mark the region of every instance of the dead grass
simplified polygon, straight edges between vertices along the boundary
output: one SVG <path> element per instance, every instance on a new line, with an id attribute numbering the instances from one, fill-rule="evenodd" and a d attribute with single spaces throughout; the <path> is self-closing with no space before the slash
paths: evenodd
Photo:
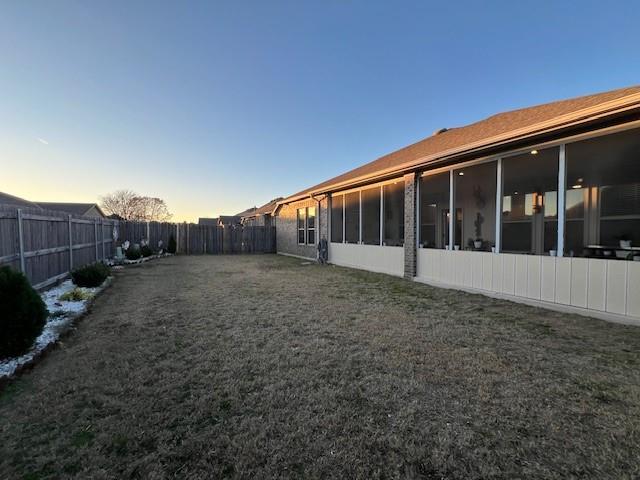
<path id="1" fill-rule="evenodd" d="M 376 274 L 332 267 L 303 266 L 299 260 L 273 256 L 172 257 L 125 270 L 96 302 L 91 313 L 61 347 L 50 353 L 34 371 L 21 377 L 0 394 L 0 478 L 426 478 L 635 478 L 639 476 L 640 420 L 640 328 L 627 327 L 428 286 Z"/>

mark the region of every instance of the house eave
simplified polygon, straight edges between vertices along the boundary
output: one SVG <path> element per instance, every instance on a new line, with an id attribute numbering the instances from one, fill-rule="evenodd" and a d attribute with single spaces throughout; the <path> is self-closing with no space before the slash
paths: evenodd
<path id="1" fill-rule="evenodd" d="M 321 194 L 335 191 L 406 173 L 438 163 L 454 162 L 459 157 L 481 154 L 488 151 L 498 149 L 507 150 L 509 146 L 525 141 L 532 141 L 539 137 L 551 134 L 569 128 L 575 128 L 585 124 L 632 112 L 640 108 L 640 92 L 625 97 L 600 104 L 594 107 L 583 109 L 523 128 L 515 130 L 467 144 L 432 155 L 421 157 L 413 161 L 340 182 L 333 183 L 321 188 L 308 191 L 303 194 L 290 197 L 278 202 L 278 206 L 306 199 Z"/>

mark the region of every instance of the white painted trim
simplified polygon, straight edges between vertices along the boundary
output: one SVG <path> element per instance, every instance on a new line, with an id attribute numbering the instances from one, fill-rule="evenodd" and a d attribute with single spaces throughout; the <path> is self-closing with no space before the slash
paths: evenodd
<path id="1" fill-rule="evenodd" d="M 382 186 L 401 182 L 404 183 L 403 175 L 395 178 L 383 181 L 370 183 L 361 186 L 343 190 L 336 191 L 335 194 L 339 195 L 346 194 L 369 189 L 373 188 L 377 186 L 384 187 Z"/>
<path id="2" fill-rule="evenodd" d="M 450 213 L 449 222 L 449 250 L 454 250 L 455 236 L 456 213 L 455 208 L 455 191 L 454 170 L 452 169 L 448 172 L 450 173 L 449 198 L 449 215 Z"/>
<path id="3" fill-rule="evenodd" d="M 298 246 L 302 246 L 306 245 L 307 233 L 307 207 L 301 207 L 296 209 L 296 238 Z M 298 224 L 299 220 L 299 214 L 300 209 L 304 212 L 304 226 L 302 230 L 304 231 L 304 241 L 300 243 L 299 232 L 301 229 Z"/>
<path id="4" fill-rule="evenodd" d="M 329 263 L 336 265 L 388 274 L 400 277 L 404 277 L 404 247 L 400 246 L 387 246 L 371 245 L 343 244 L 333 242 L 329 244 Z"/>
<path id="5" fill-rule="evenodd" d="M 319 209 L 315 206 L 305 207 L 305 245 L 311 246 L 315 246 L 318 241 L 317 235 L 316 234 L 318 222 L 318 215 Z M 314 209 L 314 228 L 309 228 L 309 209 Z M 314 243 L 309 243 L 309 234 L 310 229 L 314 232 Z"/>
<path id="6" fill-rule="evenodd" d="M 421 170 L 428 169 L 432 165 L 448 161 L 453 157 L 461 152 L 444 151 L 429 157 L 420 158 L 416 160 L 371 174 L 345 181 L 335 185 L 335 190 L 349 188 L 349 184 L 371 181 L 374 182 L 379 178 L 390 175 L 402 175 L 407 169 Z M 506 150 L 498 154 L 503 158 L 514 155 L 518 155 L 532 149 L 539 149 L 557 146 L 563 143 L 578 141 L 634 128 L 640 126 L 640 120 L 638 120 L 579 134 L 561 137 L 547 142 L 537 143 L 533 142 L 524 148 Z M 330 186 L 325 189 L 311 191 L 303 196 L 286 199 L 282 203 L 291 203 L 315 194 L 330 192 L 334 188 Z M 520 138 L 494 144 L 496 147 L 529 137 L 548 133 L 553 135 L 553 130 L 549 131 L 542 130 Z M 487 147 L 471 148 L 464 153 L 471 154 L 478 150 L 481 151 Z M 564 124 L 563 128 L 579 125 L 580 122 Z M 478 157 L 478 161 L 484 158 L 495 159 L 495 154 L 490 156 Z M 466 165 L 463 163 L 458 163 L 456 167 Z M 639 97 L 640 94 L 633 94 Z M 448 169 L 452 167 L 442 167 Z"/>
<path id="7" fill-rule="evenodd" d="M 546 142 L 530 144 L 528 146 L 499 153 L 497 157 L 496 154 L 478 157 L 464 162 L 460 162 L 445 166 L 429 169 L 422 172 L 419 176 L 427 176 L 445 172 L 454 169 L 463 169 L 474 165 L 492 162 L 499 158 L 503 159 L 528 153 L 533 149 L 542 150 L 591 139 L 614 134 L 633 129 L 640 128 L 640 120 L 618 125 L 571 136 L 564 137 Z"/>
<path id="8" fill-rule="evenodd" d="M 557 206 L 557 256 L 562 257 L 564 256 L 565 222 L 566 190 L 566 145 L 562 144 L 559 148 L 558 181 Z"/>
<path id="9" fill-rule="evenodd" d="M 583 314 L 620 322 L 624 316 L 624 323 L 640 324 L 640 301 L 631 293 L 640 290 L 640 263 L 615 260 L 557 257 L 537 255 L 459 251 L 448 251 L 432 249 L 418 249 L 417 254 L 417 281 L 465 290 L 472 288 L 474 292 L 519 301 L 541 301 L 540 306 L 556 305 L 583 309 Z"/>
<path id="10" fill-rule="evenodd" d="M 495 298 L 547 309 L 564 313 L 571 313 L 617 323 L 640 326 L 640 319 L 612 313 L 549 302 L 506 294 L 493 292 L 474 288 L 451 285 L 419 277 L 414 277 L 414 281 L 435 287 L 463 291 L 468 293 L 479 294 L 489 297 Z"/>
<path id="11" fill-rule="evenodd" d="M 331 194 L 327 195 L 327 242 L 331 242 L 332 230 L 332 213 L 333 201 L 333 197 Z"/>
<path id="12" fill-rule="evenodd" d="M 420 177 L 416 176 L 414 179 L 414 184 L 415 206 L 414 210 L 415 214 L 415 221 L 414 223 L 416 231 L 415 234 L 415 249 L 419 248 L 421 237 L 421 225 L 420 208 L 421 204 L 420 191 Z M 437 212 L 436 215 L 436 226 L 438 221 L 437 216 Z"/>
<path id="13" fill-rule="evenodd" d="M 363 242 L 363 225 L 362 204 L 362 189 L 360 189 L 358 193 L 359 193 L 359 239 L 358 244 L 362 244 Z"/>
<path id="14" fill-rule="evenodd" d="M 382 185 L 381 184 L 379 188 L 380 194 L 379 192 L 380 198 L 380 223 L 379 227 L 380 233 L 380 243 L 379 241 L 380 246 L 383 246 L 384 238 L 384 190 Z"/>

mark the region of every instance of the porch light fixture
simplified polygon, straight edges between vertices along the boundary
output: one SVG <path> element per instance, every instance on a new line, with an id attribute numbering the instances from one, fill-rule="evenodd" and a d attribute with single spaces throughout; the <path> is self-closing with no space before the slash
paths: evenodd
<path id="1" fill-rule="evenodd" d="M 576 184 L 572 185 L 573 190 L 574 189 L 578 189 L 582 188 L 582 186 L 583 178 L 578 178 L 576 182 Z"/>
<path id="2" fill-rule="evenodd" d="M 537 155 L 538 154 L 538 150 L 534 150 L 536 149 L 532 150 L 530 153 L 533 155 Z"/>
<path id="3" fill-rule="evenodd" d="M 464 172 L 459 172 L 458 175 L 460 176 L 464 176 Z"/>

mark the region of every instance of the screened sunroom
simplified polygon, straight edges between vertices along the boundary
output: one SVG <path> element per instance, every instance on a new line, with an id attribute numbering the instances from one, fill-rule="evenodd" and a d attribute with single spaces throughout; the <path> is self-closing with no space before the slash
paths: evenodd
<path id="1" fill-rule="evenodd" d="M 640 255 L 640 128 L 623 131 L 545 148 L 533 148 L 521 153 L 425 172 L 418 181 L 419 201 L 419 247 L 484 252 L 494 252 L 575 257 L 632 259 Z M 455 212 L 455 223 L 451 223 L 451 204 Z"/>
<path id="2" fill-rule="evenodd" d="M 405 193 L 404 180 L 399 178 L 358 188 L 331 194 L 330 221 L 330 239 L 329 256 L 333 263 L 403 276 L 405 214 Z"/>
<path id="3" fill-rule="evenodd" d="M 640 303 L 637 299 L 640 288 L 640 128 L 617 127 L 617 130 L 604 130 L 478 160 L 424 172 L 418 182 L 418 203 L 419 217 L 417 263 L 417 279 L 623 315 L 640 316 Z M 451 222 L 451 212 L 455 212 L 455 221 Z"/>

